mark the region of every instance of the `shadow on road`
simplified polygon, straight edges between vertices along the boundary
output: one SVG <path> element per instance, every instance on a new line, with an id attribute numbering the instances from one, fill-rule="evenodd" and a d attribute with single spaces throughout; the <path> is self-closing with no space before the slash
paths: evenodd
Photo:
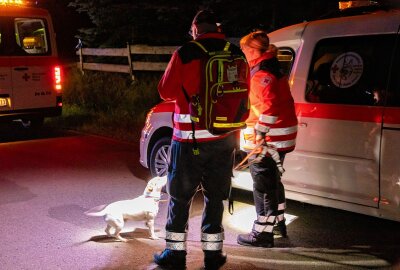
<path id="1" fill-rule="evenodd" d="M 29 140 L 50 138 L 57 137 L 71 136 L 73 133 L 57 128 L 45 125 L 40 128 L 27 128 L 23 127 L 21 123 L 15 121 L 10 123 L 0 123 L 0 143 L 20 141 Z"/>

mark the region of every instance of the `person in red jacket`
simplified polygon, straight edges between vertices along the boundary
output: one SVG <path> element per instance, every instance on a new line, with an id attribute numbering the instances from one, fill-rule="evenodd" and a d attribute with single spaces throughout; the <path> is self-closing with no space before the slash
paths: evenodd
<path id="1" fill-rule="evenodd" d="M 278 151 L 282 164 L 285 154 L 294 150 L 297 133 L 297 118 L 295 112 L 294 102 L 291 94 L 287 78 L 281 72 L 274 48 L 270 46 L 268 35 L 262 31 L 256 31 L 243 37 L 240 42 L 241 48 L 249 63 L 251 73 L 250 94 L 250 103 L 251 107 L 250 114 L 246 122 L 247 126 L 243 133 L 245 142 L 243 149 L 248 151 L 262 145 L 274 148 Z M 257 215 L 252 231 L 248 234 L 240 234 L 237 240 L 239 244 L 244 245 L 264 247 L 274 247 L 273 230 L 276 223 L 282 235 L 286 237 L 286 228 L 284 216 L 285 202 L 284 188 L 281 179 L 281 174 L 275 160 L 269 155 L 256 159 L 260 162 L 251 162 L 250 169 L 253 180 L 253 194 Z"/>
<path id="2" fill-rule="evenodd" d="M 202 59 L 204 59 L 204 53 L 200 47 L 192 42 L 188 42 L 174 52 L 161 80 L 158 86 L 158 91 L 163 100 L 175 100 L 173 135 L 171 146 L 170 164 L 168 174 L 167 192 L 170 196 L 168 208 L 168 217 L 166 225 L 166 248 L 162 253 L 154 255 L 154 262 L 161 266 L 176 269 L 184 269 L 186 264 L 186 243 L 190 205 L 194 196 L 200 187 L 203 191 L 205 206 L 202 218 L 201 237 L 205 269 L 219 269 L 226 261 L 226 254 L 222 252 L 223 246 L 224 233 L 222 222 L 224 208 L 223 201 L 228 197 L 231 183 L 233 161 L 232 157 L 235 146 L 235 135 L 213 135 L 207 130 L 201 130 L 197 128 L 193 134 L 190 116 L 189 105 L 183 90 L 191 97 L 200 91 L 202 75 L 205 71 L 202 68 Z M 227 43 L 224 36 L 219 30 L 214 13 L 208 10 L 202 10 L 197 13 L 193 20 L 190 32 L 194 39 L 202 45 L 209 51 L 216 51 L 223 50 Z M 230 49 L 243 55 L 239 47 L 231 44 Z M 193 151 L 194 144 L 193 135 L 195 135 L 196 149 L 199 153 Z"/>

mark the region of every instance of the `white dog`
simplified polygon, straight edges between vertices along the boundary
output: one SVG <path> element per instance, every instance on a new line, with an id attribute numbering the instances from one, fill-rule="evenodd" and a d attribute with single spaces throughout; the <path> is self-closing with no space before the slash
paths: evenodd
<path id="1" fill-rule="evenodd" d="M 163 186 L 165 186 L 167 181 L 167 176 L 163 177 L 157 177 L 153 178 L 148 182 L 143 195 L 131 200 L 127 200 L 117 201 L 107 205 L 99 206 L 93 208 L 85 212 L 86 215 L 91 216 L 103 216 L 107 224 L 105 231 L 108 236 L 116 238 L 124 242 L 128 240 L 119 235 L 124 226 L 126 220 L 135 220 L 137 221 L 144 220 L 147 227 L 148 227 L 151 239 L 159 239 L 154 232 L 154 221 L 159 209 L 159 203 Z M 113 229 L 113 234 L 111 231 Z"/>

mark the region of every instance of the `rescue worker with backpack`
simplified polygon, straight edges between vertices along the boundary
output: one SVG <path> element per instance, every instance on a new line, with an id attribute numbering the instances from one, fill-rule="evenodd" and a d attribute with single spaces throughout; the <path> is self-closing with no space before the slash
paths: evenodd
<path id="1" fill-rule="evenodd" d="M 231 131 L 244 128 L 249 111 L 248 93 L 249 89 L 249 68 L 244 55 L 240 48 L 226 41 L 223 33 L 219 31 L 215 14 L 208 10 L 201 10 L 194 16 L 190 32 L 194 40 L 183 45 L 174 52 L 158 86 L 159 95 L 165 100 L 175 100 L 175 107 L 173 119 L 174 125 L 168 174 L 167 191 L 170 196 L 168 208 L 168 216 L 166 226 L 166 247 L 163 252 L 154 255 L 154 262 L 160 266 L 175 269 L 186 269 L 186 243 L 188 228 L 189 213 L 192 201 L 197 191 L 202 188 L 205 205 L 202 218 L 201 237 L 205 269 L 219 269 L 226 261 L 227 257 L 223 250 L 224 231 L 222 221 L 224 208 L 223 201 L 228 198 L 231 182 L 234 150 L 236 145 L 236 133 Z"/>
<path id="2" fill-rule="evenodd" d="M 286 154 L 294 150 L 297 133 L 297 118 L 295 112 L 294 101 L 291 95 L 287 77 L 281 73 L 278 60 L 276 56 L 276 51 L 270 49 L 269 39 L 266 33 L 262 31 L 257 31 L 244 36 L 240 41 L 240 45 L 249 63 L 251 72 L 250 99 L 251 108 L 249 117 L 246 122 L 247 126 L 243 133 L 245 142 L 243 150 L 254 153 L 254 147 L 273 148 L 278 151 L 281 164 Z M 286 237 L 286 228 L 284 215 L 285 203 L 284 187 L 281 181 L 282 166 L 268 154 L 261 157 L 253 157 L 258 162 L 250 162 L 250 170 L 253 180 L 253 194 L 257 217 L 249 234 L 240 234 L 237 239 L 238 243 L 242 245 L 270 248 L 274 246 L 274 225 L 278 227 L 282 236 Z"/>

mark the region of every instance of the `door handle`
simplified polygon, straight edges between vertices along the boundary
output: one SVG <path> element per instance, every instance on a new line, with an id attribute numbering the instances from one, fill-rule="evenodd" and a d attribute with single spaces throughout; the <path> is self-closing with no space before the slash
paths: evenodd
<path id="1" fill-rule="evenodd" d="M 300 122 L 299 124 L 298 122 L 299 127 L 303 127 L 304 128 L 308 126 L 308 124 L 304 122 Z"/>
<path id="2" fill-rule="evenodd" d="M 28 67 L 17 67 L 13 69 L 16 71 L 25 71 L 29 69 Z"/>

